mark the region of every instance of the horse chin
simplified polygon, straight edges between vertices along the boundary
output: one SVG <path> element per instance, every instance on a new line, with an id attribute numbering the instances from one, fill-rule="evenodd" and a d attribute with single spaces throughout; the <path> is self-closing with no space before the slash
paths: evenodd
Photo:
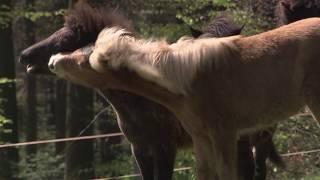
<path id="1" fill-rule="evenodd" d="M 53 75 L 49 70 L 47 67 L 45 67 L 33 64 L 28 64 L 26 68 L 28 70 L 26 70 L 28 74 L 42 74 Z"/>

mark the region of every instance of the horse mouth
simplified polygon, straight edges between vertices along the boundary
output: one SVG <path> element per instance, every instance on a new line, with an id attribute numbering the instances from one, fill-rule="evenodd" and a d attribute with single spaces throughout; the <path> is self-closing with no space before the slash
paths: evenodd
<path id="1" fill-rule="evenodd" d="M 44 67 L 40 65 L 32 64 L 28 64 L 26 68 L 26 72 L 29 74 L 51 74 L 47 67 Z"/>

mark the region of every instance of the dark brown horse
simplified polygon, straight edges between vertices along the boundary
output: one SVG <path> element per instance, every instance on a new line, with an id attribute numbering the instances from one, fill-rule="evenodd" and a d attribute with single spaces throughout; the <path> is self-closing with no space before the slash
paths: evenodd
<path id="1" fill-rule="evenodd" d="M 279 26 L 291 23 L 295 21 L 307 18 L 314 17 L 320 17 L 320 0 L 279 0 L 276 7 L 275 14 L 277 21 L 278 26 Z"/>
<path id="2" fill-rule="evenodd" d="M 107 26 L 114 26 L 116 25 L 120 27 L 127 28 L 132 30 L 130 22 L 125 18 L 119 14 L 107 8 L 101 9 L 95 9 L 91 8 L 88 4 L 81 0 L 73 9 L 70 9 L 65 17 L 65 22 L 63 27 L 56 31 L 51 35 L 47 38 L 39 42 L 24 50 L 21 54 L 20 59 L 20 63 L 28 65 L 27 70 L 30 73 L 48 73 L 47 65 L 47 61 L 51 55 L 60 52 L 69 52 L 93 42 L 96 40 L 97 36 L 101 29 Z"/>
<path id="3" fill-rule="evenodd" d="M 189 137 L 176 119 L 166 108 L 146 99 L 136 95 L 121 91 L 109 90 L 102 90 L 104 95 L 113 106 L 118 116 L 118 122 L 121 129 L 131 144 L 132 151 L 138 163 L 143 177 L 148 180 L 155 179 L 159 179 L 164 180 L 171 179 L 175 156 L 178 148 L 191 145 L 191 141 Z M 23 51 L 21 55 L 21 62 L 27 65 L 29 73 L 44 73 L 48 72 L 47 64 L 51 55 L 59 52 L 72 51 L 86 44 L 93 43 L 101 29 L 105 26 L 119 25 L 125 28 L 131 28 L 130 23 L 122 17 L 114 13 L 109 13 L 103 10 L 96 10 L 81 2 L 75 6 L 75 8 L 68 13 L 64 27 L 54 33 L 46 39 L 38 43 Z M 246 180 L 255 179 L 266 179 L 260 178 L 262 173 L 255 173 L 255 164 L 263 163 L 264 165 L 259 167 L 265 167 L 265 161 L 268 158 L 281 165 L 280 159 L 274 148 L 271 138 L 263 138 L 261 142 L 265 142 L 255 148 L 262 151 L 257 151 L 257 157 L 263 157 L 255 162 L 252 153 L 252 147 L 259 143 L 252 143 L 251 139 L 261 139 L 259 134 L 252 136 L 245 136 L 239 140 L 239 169 L 239 173 L 242 178 Z M 229 22 L 224 18 L 214 20 L 205 32 L 215 36 L 224 36 L 238 34 L 242 28 Z M 213 30 L 219 28 L 219 32 Z"/>

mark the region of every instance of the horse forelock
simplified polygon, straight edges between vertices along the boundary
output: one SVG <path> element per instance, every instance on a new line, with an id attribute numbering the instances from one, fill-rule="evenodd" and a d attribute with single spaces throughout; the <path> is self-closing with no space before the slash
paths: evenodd
<path id="1" fill-rule="evenodd" d="M 78 32 L 91 35 L 94 41 L 99 33 L 104 27 L 108 27 L 117 26 L 128 29 L 133 29 L 131 22 L 123 16 L 118 12 L 107 7 L 103 7 L 95 8 L 91 6 L 85 1 L 78 1 L 72 9 L 68 10 L 65 16 L 65 22 L 64 26 L 69 28 L 76 32 Z"/>
<path id="2" fill-rule="evenodd" d="M 227 58 L 231 48 L 232 50 L 236 49 L 233 41 L 240 36 L 236 36 L 225 38 L 214 38 L 202 39 L 184 38 L 171 45 L 163 40 L 159 41 L 151 40 L 137 39 L 131 36 L 123 35 L 129 33 L 126 30 L 118 28 L 107 28 L 100 33 L 96 42 L 96 46 L 94 51 L 90 57 L 90 64 L 96 69 L 104 71 L 104 66 L 105 64 L 114 69 L 118 69 L 121 67 L 125 67 L 136 73 L 143 78 L 158 84 L 172 92 L 178 94 L 186 94 L 189 92 L 193 82 L 201 66 L 204 66 L 209 68 L 219 68 L 217 65 L 221 60 Z"/>

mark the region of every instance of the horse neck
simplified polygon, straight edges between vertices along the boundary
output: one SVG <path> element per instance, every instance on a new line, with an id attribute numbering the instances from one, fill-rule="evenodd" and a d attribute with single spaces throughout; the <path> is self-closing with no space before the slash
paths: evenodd
<path id="1" fill-rule="evenodd" d="M 172 53 L 169 45 L 165 42 L 146 42 L 136 41 L 134 42 L 130 42 L 129 46 L 125 46 L 119 54 L 123 52 L 120 60 L 115 58 L 115 63 L 124 66 L 134 72 L 143 79 L 149 81 L 153 82 L 173 93 L 181 94 L 185 94 L 184 88 L 175 82 L 178 82 L 172 74 L 171 70 L 169 66 L 174 65 L 173 61 L 179 62 L 179 58 L 174 60 L 170 59 Z M 121 64 L 118 63 L 121 62 Z"/>
<path id="2" fill-rule="evenodd" d="M 156 102 L 168 108 L 168 109 L 172 109 L 172 107 L 176 107 L 178 102 L 180 102 L 178 99 L 182 98 L 182 96 L 178 94 L 173 93 L 169 91 L 165 88 L 159 86 L 154 83 L 143 78 L 138 75 L 134 72 L 123 69 L 116 72 L 114 72 L 115 80 L 120 83 L 116 83 L 118 85 L 111 88 L 126 91 L 133 94 L 144 97 L 148 99 Z"/>

